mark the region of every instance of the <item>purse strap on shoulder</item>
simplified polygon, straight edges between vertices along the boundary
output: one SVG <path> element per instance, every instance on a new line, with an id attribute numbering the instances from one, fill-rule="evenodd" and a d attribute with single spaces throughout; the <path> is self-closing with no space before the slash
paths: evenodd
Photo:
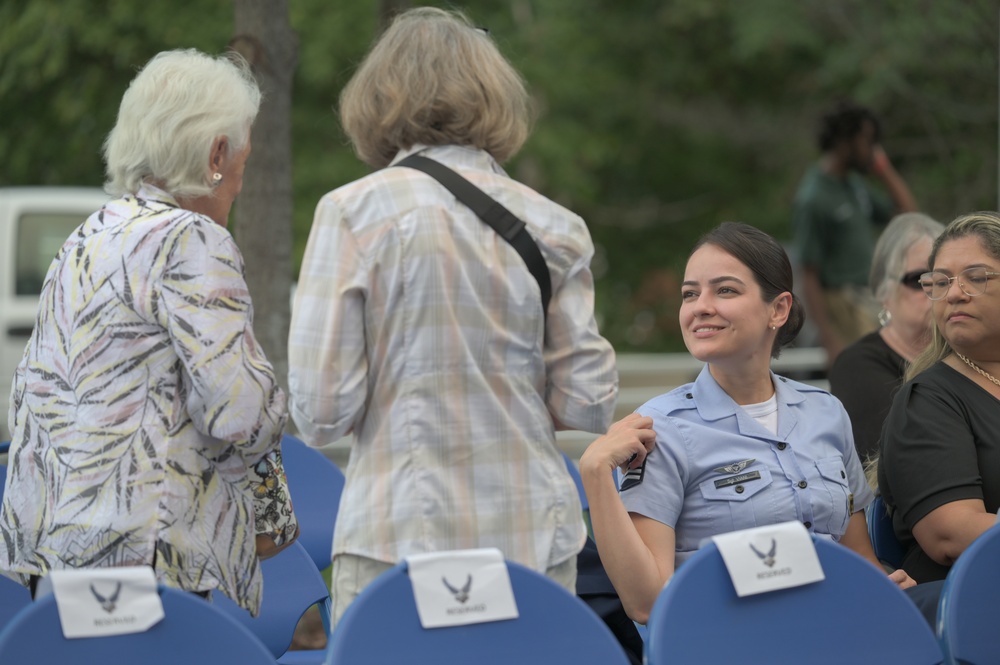
<path id="1" fill-rule="evenodd" d="M 394 165 L 417 169 L 434 178 L 447 189 L 460 201 L 472 210 L 480 219 L 492 228 L 516 250 L 539 285 L 541 296 L 543 316 L 547 316 L 548 305 L 551 298 L 551 284 L 549 271 L 539 248 L 527 230 L 525 222 L 516 216 L 501 204 L 456 172 L 438 161 L 414 153 Z"/>

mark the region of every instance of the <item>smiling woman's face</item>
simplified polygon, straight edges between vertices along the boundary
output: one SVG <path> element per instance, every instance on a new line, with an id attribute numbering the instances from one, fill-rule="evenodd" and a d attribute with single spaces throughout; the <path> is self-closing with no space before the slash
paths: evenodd
<path id="1" fill-rule="evenodd" d="M 679 313 L 679 320 L 685 345 L 694 357 L 704 362 L 714 363 L 745 360 L 758 355 L 770 357 L 774 334 L 771 329 L 773 308 L 762 299 L 762 292 L 750 269 L 732 255 L 715 245 L 705 244 L 695 251 L 688 260 L 682 286 L 682 302 Z"/>

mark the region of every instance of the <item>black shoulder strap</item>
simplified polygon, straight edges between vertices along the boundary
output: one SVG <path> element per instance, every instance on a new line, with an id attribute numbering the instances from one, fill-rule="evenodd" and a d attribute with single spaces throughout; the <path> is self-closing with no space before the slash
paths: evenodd
<path id="1" fill-rule="evenodd" d="M 526 229 L 525 223 L 502 205 L 456 172 L 437 161 L 414 153 L 394 165 L 417 169 L 429 175 L 438 181 L 508 242 L 519 254 L 538 284 L 541 292 L 543 315 L 547 315 L 548 304 L 551 298 L 551 288 L 550 275 L 544 259 L 537 245 Z"/>

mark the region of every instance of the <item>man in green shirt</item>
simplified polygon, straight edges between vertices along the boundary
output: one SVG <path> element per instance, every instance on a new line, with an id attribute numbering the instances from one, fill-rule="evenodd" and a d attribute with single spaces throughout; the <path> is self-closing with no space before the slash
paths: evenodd
<path id="1" fill-rule="evenodd" d="M 876 308 L 867 286 L 871 260 L 878 229 L 889 221 L 894 214 L 916 210 L 916 203 L 905 182 L 896 171 L 880 144 L 880 122 L 869 109 L 849 103 L 842 103 L 823 116 L 818 139 L 822 155 L 804 176 L 794 199 L 793 226 L 796 247 L 803 272 L 803 294 L 806 306 L 831 363 L 844 347 L 877 327 Z M 870 185 L 868 175 L 880 181 L 888 196 Z"/>

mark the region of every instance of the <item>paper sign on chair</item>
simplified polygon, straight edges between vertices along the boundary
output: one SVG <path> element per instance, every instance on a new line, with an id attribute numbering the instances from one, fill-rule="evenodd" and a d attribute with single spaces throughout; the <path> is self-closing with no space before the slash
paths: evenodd
<path id="1" fill-rule="evenodd" d="M 52 570 L 49 574 L 63 633 L 66 639 L 127 634 L 146 631 L 165 617 L 153 570 L 146 566 L 122 568 Z"/>
<path id="2" fill-rule="evenodd" d="M 425 628 L 433 628 L 514 619 L 519 617 L 507 567 L 500 550 L 493 548 L 483 549 L 457 550 L 408 556 L 406 560 L 421 625 Z"/>
<path id="3" fill-rule="evenodd" d="M 733 582 L 736 592 L 740 597 L 803 585 L 823 580 L 824 574 L 810 534 L 801 523 L 794 521 L 726 533 L 712 538 L 719 550 Z"/>

